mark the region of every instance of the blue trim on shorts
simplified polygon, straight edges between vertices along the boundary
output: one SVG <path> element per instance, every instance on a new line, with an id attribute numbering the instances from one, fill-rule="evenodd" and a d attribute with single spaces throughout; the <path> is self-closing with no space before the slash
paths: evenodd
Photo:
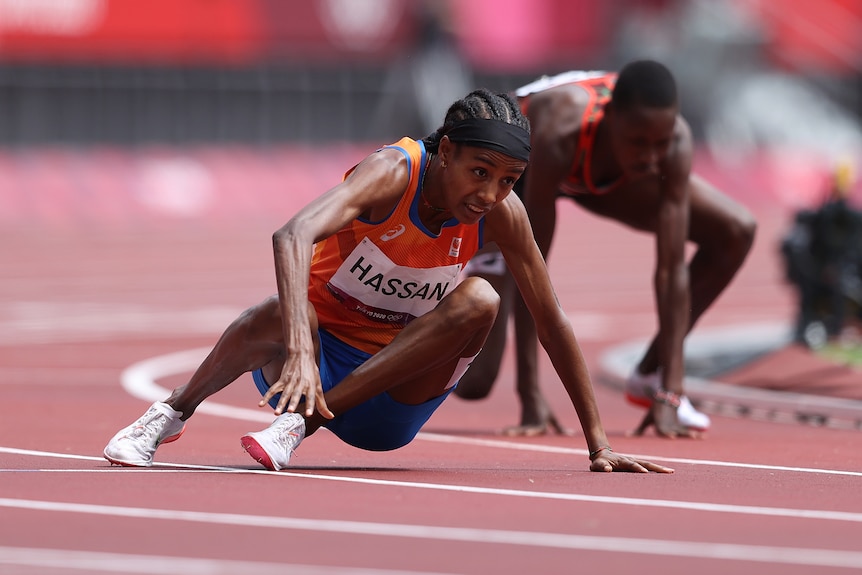
<path id="1" fill-rule="evenodd" d="M 410 443 L 425 423 L 453 390 L 453 386 L 441 395 L 418 405 L 410 405 L 397 402 L 386 391 L 328 421 L 324 425 L 344 442 L 358 448 L 373 451 L 384 451 L 397 449 Z M 347 344 L 322 329 L 318 331 L 320 339 L 320 371 L 323 390 L 327 391 L 342 381 L 345 377 L 372 356 Z M 254 382 L 262 396 L 270 388 L 260 369 L 251 372 Z M 277 394 L 268 403 L 275 409 L 281 394 Z"/>

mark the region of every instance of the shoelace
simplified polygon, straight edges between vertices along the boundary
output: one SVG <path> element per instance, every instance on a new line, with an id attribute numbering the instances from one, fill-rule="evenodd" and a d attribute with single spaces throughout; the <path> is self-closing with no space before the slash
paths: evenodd
<path id="1" fill-rule="evenodd" d="M 143 438 L 152 444 L 154 437 L 157 444 L 162 439 L 159 437 L 160 431 L 164 430 L 165 425 L 163 424 L 159 425 L 162 419 L 163 420 L 167 418 L 162 414 L 156 413 L 141 425 L 135 426 L 127 437 L 132 438 Z"/>
<path id="2" fill-rule="evenodd" d="M 280 443 L 282 443 L 290 452 L 290 457 L 296 454 L 295 448 L 295 444 L 290 438 L 295 438 L 300 436 L 300 434 L 293 430 L 294 427 L 290 421 L 286 420 L 283 424 L 279 426 L 277 437 Z"/>

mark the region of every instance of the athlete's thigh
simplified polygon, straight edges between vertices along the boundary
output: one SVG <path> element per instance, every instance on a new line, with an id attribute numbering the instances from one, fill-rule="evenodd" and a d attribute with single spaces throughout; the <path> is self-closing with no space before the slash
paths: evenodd
<path id="1" fill-rule="evenodd" d="M 454 386 L 457 381 L 452 379 L 461 358 L 455 358 L 431 370 L 413 378 L 409 381 L 388 390 L 389 395 L 395 400 L 408 405 L 417 405 L 442 394 L 450 387 Z"/>
<path id="2" fill-rule="evenodd" d="M 698 175 L 692 174 L 689 185 L 690 205 L 689 239 L 701 245 L 716 242 L 723 242 L 731 231 L 738 226 L 754 219 L 746 207 L 727 195 Z"/>
<path id="3" fill-rule="evenodd" d="M 475 276 L 466 279 L 432 311 L 415 320 L 397 335 L 390 345 L 390 349 L 398 348 L 408 353 L 422 346 L 426 358 L 429 352 L 439 360 L 433 366 L 425 365 L 417 366 L 410 364 L 411 376 L 407 381 L 389 388 L 390 395 L 398 401 L 408 404 L 418 404 L 440 395 L 455 384 L 482 348 L 494 324 L 500 304 L 501 297 L 485 279 Z"/>

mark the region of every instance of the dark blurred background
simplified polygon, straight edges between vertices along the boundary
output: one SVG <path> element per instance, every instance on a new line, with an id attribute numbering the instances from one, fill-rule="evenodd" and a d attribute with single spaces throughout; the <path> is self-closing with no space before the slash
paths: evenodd
<path id="1" fill-rule="evenodd" d="M 834 219 L 811 216 L 839 194 L 858 209 L 862 196 L 857 174 L 862 155 L 862 0 L 0 0 L 0 345 L 148 335 L 157 331 L 219 333 L 236 311 L 272 291 L 271 234 L 305 204 L 338 182 L 346 169 L 377 148 L 406 135 L 419 139 L 439 127 L 448 106 L 476 86 L 509 92 L 540 76 L 574 70 L 617 69 L 631 59 L 656 58 L 666 63 L 679 79 L 683 112 L 696 134 L 695 170 L 755 212 L 759 227 L 751 257 L 723 300 L 745 312 L 714 311 L 705 322 L 780 320 L 794 324 L 797 339 L 826 341 L 838 314 L 832 312 L 815 331 L 825 302 L 853 300 L 841 317 L 859 317 L 854 341 L 862 341 L 862 257 L 826 283 L 810 251 L 817 228 L 800 224 L 822 219 L 831 233 Z M 580 209 L 567 216 L 579 246 L 590 246 L 572 265 L 578 272 L 556 287 L 580 317 L 599 318 L 578 331 L 580 340 L 651 335 L 654 315 L 634 321 L 625 310 L 653 305 L 649 283 L 653 245 L 621 227 L 598 226 Z M 610 289 L 623 294 L 618 312 L 599 315 L 590 306 Z M 610 275 L 602 245 L 611 242 L 627 246 Z M 852 247 L 846 233 L 829 245 Z"/>
<path id="2" fill-rule="evenodd" d="M 18 221 L 31 194 L 43 193 L 62 198 L 124 193 L 151 207 L 157 205 L 186 217 L 212 204 L 202 200 L 230 185 L 231 177 L 253 183 L 264 196 L 270 181 L 282 176 L 265 171 L 296 156 L 283 154 L 286 146 L 352 150 L 351 145 L 376 146 L 406 135 L 421 137 L 437 128 L 448 105 L 477 85 L 506 92 L 541 75 L 576 69 L 615 69 L 634 58 L 653 57 L 668 63 L 680 82 L 684 114 L 692 125 L 702 152 L 699 160 L 708 174 L 742 174 L 761 193 L 782 205 L 799 206 L 821 195 L 823 179 L 837 162 L 856 163 L 862 149 L 862 2 L 855 0 L 293 0 L 0 0 L 0 198 L 5 198 L 5 224 Z M 242 174 L 226 175 L 223 160 L 246 166 Z"/>

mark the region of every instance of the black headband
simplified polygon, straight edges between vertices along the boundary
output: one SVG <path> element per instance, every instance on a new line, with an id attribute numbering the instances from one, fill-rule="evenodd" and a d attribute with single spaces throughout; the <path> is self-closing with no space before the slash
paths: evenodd
<path id="1" fill-rule="evenodd" d="M 523 128 L 496 119 L 468 118 L 457 122 L 445 135 L 449 137 L 450 141 L 498 151 L 519 160 L 528 161 L 531 149 L 529 132 Z"/>

